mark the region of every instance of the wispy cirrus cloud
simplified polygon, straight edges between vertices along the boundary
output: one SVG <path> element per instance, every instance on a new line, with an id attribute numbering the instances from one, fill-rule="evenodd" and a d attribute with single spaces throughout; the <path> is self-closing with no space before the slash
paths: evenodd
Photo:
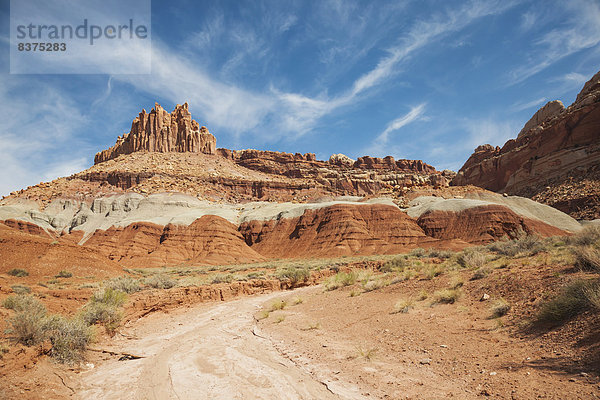
<path id="1" fill-rule="evenodd" d="M 559 7 L 564 7 L 563 13 L 566 17 L 566 21 L 560 27 L 545 33 L 534 41 L 534 51 L 528 62 L 510 71 L 507 78 L 507 85 L 511 86 L 524 81 L 537 74 L 559 61 L 581 50 L 597 46 L 600 42 L 600 3 L 591 1 L 575 0 L 569 2 L 559 3 Z"/>
<path id="2" fill-rule="evenodd" d="M 538 99 L 523 103 L 524 102 L 518 102 L 512 105 L 511 110 L 515 111 L 516 112 L 523 111 L 530 108 L 536 107 L 542 104 L 547 101 L 547 98 L 543 97 Z"/>
<path id="3" fill-rule="evenodd" d="M 376 137 L 371 145 L 364 150 L 365 154 L 369 154 L 377 156 L 384 156 L 395 152 L 397 147 L 389 145 L 391 134 L 416 121 L 423 119 L 426 106 L 425 102 L 411 108 L 409 112 L 389 122 L 384 130 Z"/>

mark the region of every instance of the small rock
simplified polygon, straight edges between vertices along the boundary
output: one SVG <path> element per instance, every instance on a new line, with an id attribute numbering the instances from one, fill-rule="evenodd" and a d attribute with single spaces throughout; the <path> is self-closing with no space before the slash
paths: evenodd
<path id="1" fill-rule="evenodd" d="M 447 348 L 448 346 L 443 344 L 439 346 L 442 348 Z"/>
<path id="2" fill-rule="evenodd" d="M 427 365 L 431 364 L 431 361 L 433 361 L 429 358 L 425 358 L 423 359 L 422 359 L 418 362 L 422 365 Z"/>
<path id="3" fill-rule="evenodd" d="M 489 372 L 491 373 L 488 375 L 493 376 L 497 375 L 497 372 Z"/>
<path id="4" fill-rule="evenodd" d="M 584 377 L 588 377 L 589 375 L 589 374 L 585 372 L 582 372 L 581 371 L 580 376 Z"/>
<path id="5" fill-rule="evenodd" d="M 490 295 L 486 293 L 484 293 L 480 299 L 480 301 L 485 301 L 490 299 Z"/>

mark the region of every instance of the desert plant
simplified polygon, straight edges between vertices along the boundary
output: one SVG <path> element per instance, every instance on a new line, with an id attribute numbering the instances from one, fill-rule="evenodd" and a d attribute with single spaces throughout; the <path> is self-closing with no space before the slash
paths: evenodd
<path id="1" fill-rule="evenodd" d="M 81 360 L 85 350 L 92 339 L 93 335 L 93 330 L 83 320 L 76 318 L 68 319 L 61 316 L 52 316 L 47 319 L 45 326 L 46 336 L 50 341 L 52 345 L 50 352 L 51 356 L 61 362 L 70 364 Z"/>
<path id="2" fill-rule="evenodd" d="M 74 275 L 70 272 L 65 270 L 61 270 L 55 277 L 58 278 L 69 278 L 73 276 Z"/>
<path id="3" fill-rule="evenodd" d="M 442 266 L 438 265 L 429 265 L 424 269 L 423 273 L 423 277 L 428 280 L 430 280 L 442 274 L 444 270 Z"/>
<path id="4" fill-rule="evenodd" d="M 427 255 L 430 257 L 435 258 L 447 259 L 452 257 L 454 253 L 452 251 L 436 249 L 430 249 Z"/>
<path id="5" fill-rule="evenodd" d="M 485 267 L 481 267 L 481 268 L 476 269 L 470 279 L 471 280 L 475 280 L 482 279 L 486 277 L 490 274 L 491 270 L 489 268 Z"/>
<path id="6" fill-rule="evenodd" d="M 421 301 L 426 300 L 429 296 L 428 292 L 426 290 L 422 289 L 417 297 L 418 300 Z"/>
<path id="7" fill-rule="evenodd" d="M 282 310 L 287 306 L 287 301 L 283 300 L 279 300 L 277 301 L 273 302 L 270 309 L 271 311 Z"/>
<path id="8" fill-rule="evenodd" d="M 365 360 L 370 361 L 376 356 L 377 350 L 376 348 L 365 348 L 358 346 L 356 350 L 357 350 L 358 356 L 365 359 Z"/>
<path id="9" fill-rule="evenodd" d="M 126 276 L 122 276 L 108 280 L 103 282 L 103 286 L 108 289 L 111 289 L 129 294 L 136 292 L 141 290 L 140 282 L 136 279 Z"/>
<path id="10" fill-rule="evenodd" d="M 546 247 L 543 241 L 538 237 L 534 235 L 522 235 L 521 237 L 511 240 L 503 240 L 491 243 L 487 246 L 488 250 L 492 251 L 498 254 L 510 257 L 521 256 L 532 256 L 546 249 Z"/>
<path id="11" fill-rule="evenodd" d="M 9 347 L 4 343 L 0 343 L 0 361 L 3 358 L 4 354 L 8 353 L 9 351 Z"/>
<path id="12" fill-rule="evenodd" d="M 10 270 L 6 273 L 9 275 L 17 277 L 25 277 L 29 275 L 28 271 L 18 268 L 14 268 Z"/>
<path id="13" fill-rule="evenodd" d="M 321 326 L 320 322 L 311 322 L 304 328 L 301 330 L 316 330 L 321 328 Z"/>
<path id="14" fill-rule="evenodd" d="M 270 314 L 270 311 L 268 310 L 262 310 L 256 318 L 258 320 L 260 320 L 268 318 Z"/>
<path id="15" fill-rule="evenodd" d="M 371 280 L 363 281 L 362 286 L 363 290 L 366 292 L 375 291 L 373 290 L 378 290 L 384 287 L 389 286 L 390 282 L 389 280 L 384 277 L 378 277 L 378 278 Z"/>
<path id="16" fill-rule="evenodd" d="M 218 274 L 213 277 L 212 282 L 214 284 L 225 283 L 229 283 L 233 282 L 234 278 L 235 277 L 231 274 Z"/>
<path id="17" fill-rule="evenodd" d="M 457 273 L 451 277 L 451 278 L 449 282 L 449 288 L 452 289 L 456 289 L 460 288 L 464 285 L 464 281 L 462 277 Z"/>
<path id="18" fill-rule="evenodd" d="M 284 321 L 285 320 L 285 316 L 283 315 L 281 315 L 277 317 L 274 321 L 274 323 L 280 323 Z"/>
<path id="19" fill-rule="evenodd" d="M 337 289 L 341 287 L 348 286 L 355 284 L 358 278 L 358 273 L 353 270 L 349 272 L 339 272 L 335 275 L 333 277 L 329 278 L 325 285 L 326 290 L 333 290 Z"/>
<path id="20" fill-rule="evenodd" d="M 291 266 L 279 271 L 278 271 L 276 275 L 279 280 L 289 280 L 292 287 L 297 286 L 308 281 L 310 277 L 310 272 L 308 268 L 300 268 Z"/>
<path id="21" fill-rule="evenodd" d="M 407 299 L 401 299 L 397 301 L 392 312 L 391 311 L 392 314 L 401 313 L 408 313 L 410 309 L 414 308 L 414 300 L 413 300 L 409 298 Z"/>
<path id="22" fill-rule="evenodd" d="M 413 249 L 410 253 L 409 251 L 409 256 L 419 258 L 423 257 L 427 255 L 427 251 L 425 249 L 421 248 L 415 248 L 417 249 Z"/>
<path id="23" fill-rule="evenodd" d="M 461 289 L 458 288 L 454 289 L 447 288 L 434 292 L 433 297 L 432 305 L 440 303 L 445 304 L 453 304 L 461 297 L 462 293 Z"/>
<path id="24" fill-rule="evenodd" d="M 466 250 L 458 255 L 457 261 L 460 266 L 464 268 L 476 269 L 480 268 L 484 266 L 486 262 L 486 258 L 485 254 L 475 250 Z"/>
<path id="25" fill-rule="evenodd" d="M 386 273 L 398 271 L 399 272 L 403 271 L 409 264 L 405 257 L 404 256 L 400 256 L 393 259 L 389 260 L 380 267 L 380 272 L 382 272 Z"/>
<path id="26" fill-rule="evenodd" d="M 47 312 L 45 306 L 38 300 L 31 296 L 21 295 L 11 296 L 4 301 L 4 306 L 15 310 L 16 314 L 9 318 L 8 321 L 11 326 L 7 333 L 12 334 L 15 340 L 23 344 L 28 346 L 37 344 L 43 341 L 45 337 L 45 319 Z"/>
<path id="27" fill-rule="evenodd" d="M 177 281 L 164 274 L 159 274 L 148 277 L 145 281 L 145 284 L 153 288 L 162 289 L 168 289 L 172 288 L 177 285 Z"/>
<path id="28" fill-rule="evenodd" d="M 576 266 L 585 271 L 591 271 L 600 272 L 600 248 L 592 245 L 587 245 L 583 246 L 578 246 L 574 247 L 572 251 L 575 255 L 576 259 Z"/>
<path id="29" fill-rule="evenodd" d="M 31 293 L 31 288 L 27 286 L 18 284 L 16 285 L 12 285 L 11 288 L 14 293 L 19 294 L 26 294 Z"/>
<path id="30" fill-rule="evenodd" d="M 122 312 L 119 308 L 112 305 L 100 302 L 90 302 L 84 306 L 79 315 L 80 319 L 89 326 L 98 323 L 104 326 L 107 332 L 111 333 L 115 331 L 119 326 L 123 316 Z"/>
<path id="31" fill-rule="evenodd" d="M 127 297 L 125 293 L 121 291 L 110 288 L 105 288 L 95 292 L 90 299 L 90 303 L 101 303 L 116 307 L 122 306 L 125 302 Z"/>
<path id="32" fill-rule="evenodd" d="M 494 318 L 498 318 L 503 316 L 507 314 L 511 307 L 509 303 L 505 300 L 505 299 L 501 298 L 492 303 L 491 307 L 492 317 Z"/>
<path id="33" fill-rule="evenodd" d="M 292 302 L 293 305 L 298 305 L 303 303 L 304 302 L 303 298 L 299 297 L 295 297 Z"/>
<path id="34" fill-rule="evenodd" d="M 574 317 L 580 313 L 590 308 L 591 305 L 585 292 L 598 287 L 598 283 L 584 280 L 577 280 L 560 289 L 560 291 L 551 299 L 543 303 L 536 317 L 536 323 L 558 324 L 564 322 Z"/>
<path id="35" fill-rule="evenodd" d="M 600 225 L 588 225 L 582 229 L 579 233 L 567 239 L 568 243 L 580 246 L 586 246 L 600 243 Z"/>
<path id="36" fill-rule="evenodd" d="M 5 308 L 13 310 L 17 312 L 25 311 L 32 312 L 38 312 L 42 310 L 45 312 L 45 307 L 39 300 L 34 297 L 30 295 L 25 295 L 21 294 L 19 295 L 12 295 L 5 298 L 2 304 Z"/>
<path id="37" fill-rule="evenodd" d="M 600 310 L 600 284 L 597 284 L 593 285 L 591 284 L 584 287 L 583 291 L 589 304 L 594 308 L 597 310 Z"/>

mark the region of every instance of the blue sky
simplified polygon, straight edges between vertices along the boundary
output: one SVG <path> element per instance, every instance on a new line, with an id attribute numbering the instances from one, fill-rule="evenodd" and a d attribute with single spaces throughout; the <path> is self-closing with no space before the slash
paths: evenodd
<path id="1" fill-rule="evenodd" d="M 477 145 L 485 143 L 500 145 L 516 135 L 533 113 L 547 101 L 559 99 L 569 106 L 584 83 L 600 68 L 600 0 L 551 1 L 353 1 L 349 0 L 293 1 L 152 1 L 152 75 L 9 75 L 9 1 L 0 0 L 0 108 L 0 194 L 79 171 L 92 165 L 94 153 L 113 145 L 117 136 L 129 130 L 131 121 L 143 107 L 149 111 L 156 101 L 169 111 L 178 103 L 189 102 L 193 117 L 217 136 L 217 147 L 262 149 L 293 152 L 316 152 L 318 159 L 326 159 L 333 153 L 343 153 L 353 158 L 366 155 L 421 159 L 439 168 L 459 169 Z M 102 53 L 89 55 L 101 59 Z"/>

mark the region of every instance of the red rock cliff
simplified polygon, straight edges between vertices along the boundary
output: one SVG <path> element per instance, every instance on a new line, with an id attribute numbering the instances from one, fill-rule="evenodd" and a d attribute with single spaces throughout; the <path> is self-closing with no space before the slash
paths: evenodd
<path id="1" fill-rule="evenodd" d="M 563 185 L 568 181 L 585 179 L 600 163 L 600 71 L 584 86 L 573 104 L 565 109 L 560 102 L 551 102 L 538 111 L 526 125 L 517 138 L 507 141 L 502 148 L 487 145 L 479 146 L 466 162 L 452 182 L 453 186 L 471 184 L 495 191 L 534 197 L 543 191 Z M 585 213 L 581 210 L 561 209 L 566 212 L 576 213 L 578 217 L 593 217 L 597 212 Z M 598 197 L 600 193 L 596 193 L 582 203 L 588 203 Z M 548 198 L 547 204 L 553 205 L 557 201 Z M 579 193 L 569 193 L 570 197 Z"/>
<path id="2" fill-rule="evenodd" d="M 191 118 L 191 114 L 188 110 L 188 104 L 176 105 L 174 112 L 169 113 L 156 103 L 154 108 L 148 113 L 144 110 L 133 120 L 130 132 L 118 138 L 116 144 L 112 147 L 96 154 L 95 159 L 96 164 L 115 158 L 122 154 L 129 154 L 137 151 L 168 152 L 189 152 L 209 154 L 214 154 L 216 150 L 216 139 L 205 126 L 200 127 L 198 123 Z"/>

